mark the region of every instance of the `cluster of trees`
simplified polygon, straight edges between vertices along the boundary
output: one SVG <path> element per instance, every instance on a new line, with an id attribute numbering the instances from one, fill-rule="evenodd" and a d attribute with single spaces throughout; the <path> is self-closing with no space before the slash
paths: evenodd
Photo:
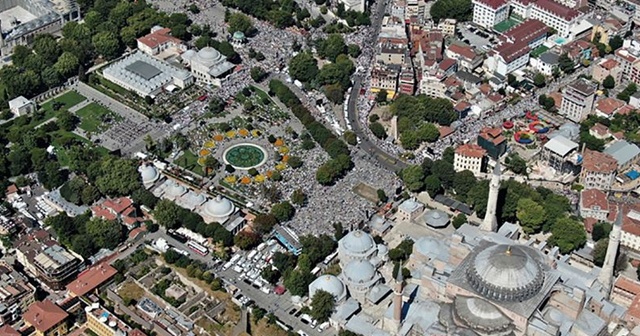
<path id="1" fill-rule="evenodd" d="M 635 83 L 632 82 L 627 85 L 628 86 L 615 97 L 618 99 L 626 101 L 624 102 L 629 102 L 630 96 L 637 92 L 637 87 Z"/>
<path id="2" fill-rule="evenodd" d="M 171 265 L 186 269 L 188 277 L 200 279 L 210 285 L 212 290 L 220 290 L 222 287 L 222 281 L 214 276 L 214 274 L 209 271 L 207 265 L 197 260 L 190 259 L 188 256 L 185 256 L 172 249 L 168 249 L 163 255 L 164 261 Z"/>
<path id="3" fill-rule="evenodd" d="M 333 313 L 335 308 L 335 299 L 333 294 L 323 290 L 319 290 L 315 292 L 312 298 L 311 309 L 311 317 L 319 323 L 325 323 Z"/>
<path id="4" fill-rule="evenodd" d="M 604 57 L 605 55 L 613 53 L 623 45 L 623 37 L 616 35 L 609 39 L 608 44 L 600 42 L 601 38 L 601 33 L 597 32 L 591 42 L 597 47 L 600 57 Z"/>
<path id="5" fill-rule="evenodd" d="M 394 248 L 389 250 L 388 256 L 391 261 L 397 262 L 404 261 L 408 260 L 413 250 L 414 241 L 410 239 L 404 239 L 399 245 Z"/>
<path id="6" fill-rule="evenodd" d="M 591 115 L 586 119 L 580 123 L 580 134 L 579 141 L 581 146 L 585 145 L 588 149 L 596 151 L 602 151 L 605 145 L 605 141 L 594 136 L 589 133 L 590 129 L 597 123 L 602 122 L 606 126 L 611 126 L 611 120 L 604 118 L 600 118 L 594 115 Z M 632 118 L 630 118 L 630 123 L 632 123 Z"/>
<path id="7" fill-rule="evenodd" d="M 113 249 L 117 247 L 124 237 L 123 227 L 120 222 L 107 220 L 100 218 L 92 218 L 92 214 L 88 211 L 87 213 L 74 217 L 69 217 L 65 212 L 52 217 L 48 217 L 45 221 L 46 225 L 52 227 L 55 231 L 59 238 L 61 243 L 85 258 L 90 257 L 102 248 Z"/>
<path id="8" fill-rule="evenodd" d="M 555 101 L 552 97 L 542 94 L 541 94 L 538 99 L 538 103 L 546 110 L 552 112 L 555 108 Z"/>
<path id="9" fill-rule="evenodd" d="M 528 174 L 527 173 L 527 162 L 522 158 L 521 158 L 519 154 L 515 152 L 514 152 L 510 154 L 505 158 L 505 164 L 508 169 L 517 174 L 524 175 Z"/>
<path id="10" fill-rule="evenodd" d="M 305 296 L 308 292 L 308 286 L 316 277 L 310 272 L 316 264 L 320 262 L 337 248 L 337 243 L 332 237 L 325 235 L 321 235 L 317 237 L 308 235 L 309 236 L 302 236 L 300 240 L 303 246 L 303 253 L 297 259 L 297 264 L 295 257 L 287 254 L 274 254 L 274 262 L 273 266 L 278 269 L 283 276 L 285 287 L 294 295 Z"/>
<path id="11" fill-rule="evenodd" d="M 471 16 L 472 12 L 472 4 L 471 0 L 438 0 L 430 7 L 430 14 L 433 20 L 436 22 L 440 21 L 442 19 L 451 18 L 455 19 L 459 21 L 470 21 Z"/>
<path id="12" fill-rule="evenodd" d="M 457 197 L 462 198 L 466 195 L 471 186 L 477 182 L 472 173 L 468 171 L 456 172 L 453 167 L 453 155 L 443 155 L 443 159 L 433 161 L 429 159 L 424 159 L 421 165 L 413 165 L 406 168 L 401 172 L 401 177 L 409 191 L 415 192 L 426 191 L 433 197 L 437 194 L 441 193 L 445 190 L 455 190 Z M 453 153 L 453 149 L 449 148 L 444 151 Z"/>
<path id="13" fill-rule="evenodd" d="M 341 18 L 345 20 L 350 27 L 369 25 L 371 24 L 370 17 L 370 13 L 366 12 L 360 12 L 352 10 L 345 10 L 345 7 L 343 3 L 338 3 L 336 10 L 336 15 Z"/>
<path id="14" fill-rule="evenodd" d="M 184 227 L 190 230 L 200 234 L 205 237 L 211 238 L 216 242 L 221 243 L 225 246 L 231 246 L 233 243 L 233 235 L 218 223 L 206 224 L 201 216 L 195 213 L 181 207 L 169 200 L 159 200 L 154 210 L 154 217 L 159 225 L 166 227 L 168 229 L 176 229 L 180 227 Z"/>
<path id="15" fill-rule="evenodd" d="M 402 146 L 407 149 L 416 149 L 423 141 L 433 142 L 440 136 L 437 128 L 433 123 L 444 125 L 449 125 L 459 117 L 454 110 L 452 104 L 449 100 L 440 98 L 432 98 L 425 95 L 412 96 L 406 95 L 400 95 L 390 106 L 391 112 L 398 117 L 398 129 Z"/>
<path id="16" fill-rule="evenodd" d="M 261 20 L 267 21 L 280 29 L 296 25 L 302 25 L 302 21 L 310 16 L 308 9 L 301 9 L 295 1 L 289 0 L 272 1 L 266 0 L 253 1 L 247 0 L 223 0 L 222 4 L 226 7 L 234 8 L 242 12 Z"/>
<path id="17" fill-rule="evenodd" d="M 63 198 L 69 202 L 78 205 L 91 205 L 100 198 L 100 191 L 94 186 L 86 182 L 83 178 L 79 177 L 75 177 L 64 184 L 60 189 L 60 193 Z"/>
<path id="18" fill-rule="evenodd" d="M 280 101 L 292 110 L 293 114 L 298 118 L 307 129 L 312 138 L 321 145 L 332 159 L 319 167 L 316 176 L 318 182 L 324 185 L 329 185 L 334 183 L 354 166 L 349 156 L 350 152 L 345 142 L 338 138 L 328 129 L 321 123 L 317 121 L 309 111 L 300 101 L 294 93 L 283 83 L 277 80 L 271 80 L 269 84 L 270 94 L 277 96 Z"/>
<path id="19" fill-rule="evenodd" d="M 226 12 L 225 15 L 225 21 L 229 26 L 229 32 L 233 33 L 237 32 L 241 32 L 247 36 L 250 36 L 254 34 L 255 29 L 251 20 L 249 17 L 241 13 L 230 13 Z"/>

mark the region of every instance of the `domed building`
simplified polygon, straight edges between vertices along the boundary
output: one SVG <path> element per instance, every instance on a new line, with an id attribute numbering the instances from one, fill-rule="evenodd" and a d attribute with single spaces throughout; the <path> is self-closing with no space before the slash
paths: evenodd
<path id="1" fill-rule="evenodd" d="M 308 286 L 309 294 L 309 298 L 313 298 L 313 297 L 318 290 L 323 290 L 330 293 L 334 296 L 336 304 L 340 304 L 346 299 L 347 295 L 347 290 L 344 284 L 340 279 L 333 275 L 326 274 L 321 276 L 316 279 Z"/>
<path id="2" fill-rule="evenodd" d="M 344 267 L 340 276 L 341 280 L 345 283 L 352 297 L 361 302 L 365 302 L 366 295 L 372 288 L 380 282 L 382 278 L 372 263 L 366 260 L 350 260 Z"/>
<path id="3" fill-rule="evenodd" d="M 200 214 L 207 223 L 217 222 L 221 224 L 225 223 L 229 218 L 229 217 L 235 213 L 236 209 L 232 202 L 219 195 L 214 198 L 210 199 L 201 206 L 200 210 Z"/>
<path id="4" fill-rule="evenodd" d="M 143 185 L 148 189 L 152 187 L 161 177 L 161 175 L 155 167 L 154 165 L 150 164 L 144 164 L 138 167 L 138 171 L 141 177 Z"/>
<path id="5" fill-rule="evenodd" d="M 369 234 L 361 230 L 355 230 L 350 232 L 338 241 L 338 257 L 340 261 L 340 265 L 344 268 L 346 264 L 353 260 L 370 260 L 377 255 L 378 248 L 372 236 Z"/>
<path id="6" fill-rule="evenodd" d="M 198 82 L 203 84 L 220 86 L 220 82 L 219 78 L 223 77 L 229 73 L 233 69 L 235 65 L 227 61 L 226 57 L 212 47 L 205 47 L 198 51 L 189 50 L 181 55 L 183 63 L 191 68 L 191 72 Z"/>
<path id="7" fill-rule="evenodd" d="M 231 40 L 231 44 L 235 47 L 242 47 L 242 46 L 246 41 L 246 37 L 244 33 L 240 31 L 237 31 L 233 33 Z"/>
<path id="8" fill-rule="evenodd" d="M 446 295 L 455 302 L 452 307 L 454 316 L 464 317 L 461 321 L 469 327 L 475 330 L 481 330 L 493 335 L 509 334 L 510 324 L 516 329 L 526 331 L 528 321 L 537 309 L 548 296 L 553 286 L 557 283 L 559 276 L 544 262 L 544 258 L 538 250 L 522 245 L 496 244 L 485 242 L 472 251 L 453 272 L 449 278 L 446 289 Z"/>

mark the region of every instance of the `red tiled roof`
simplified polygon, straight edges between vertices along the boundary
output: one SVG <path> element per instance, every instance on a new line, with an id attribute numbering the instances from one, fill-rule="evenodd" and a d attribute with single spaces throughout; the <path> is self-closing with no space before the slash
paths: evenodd
<path id="1" fill-rule="evenodd" d="M 171 29 L 169 28 L 163 28 L 139 38 L 138 37 L 138 41 L 144 44 L 150 48 L 155 48 L 161 45 L 172 41 L 177 44 L 182 43 L 181 40 L 170 35 Z"/>
<path id="2" fill-rule="evenodd" d="M 613 59 L 606 59 L 602 61 L 597 65 L 607 70 L 610 70 L 616 67 L 619 63 Z"/>
<path id="3" fill-rule="evenodd" d="M 78 275 L 77 279 L 66 286 L 67 289 L 76 296 L 82 296 L 92 291 L 110 279 L 117 274 L 117 270 L 108 264 L 101 263 L 84 271 Z"/>
<path id="4" fill-rule="evenodd" d="M 572 20 L 581 15 L 578 11 L 563 5 L 552 0 L 538 0 L 534 2 L 534 5 L 543 10 L 551 13 L 568 21 Z"/>
<path id="5" fill-rule="evenodd" d="M 115 213 L 120 214 L 126 209 L 132 205 L 132 201 L 130 198 L 126 197 L 119 197 L 121 198 L 113 199 L 108 199 L 104 201 L 103 206 L 106 208 L 112 209 Z"/>
<path id="6" fill-rule="evenodd" d="M 603 210 L 608 210 L 608 202 L 606 193 L 600 190 L 596 189 L 588 189 L 582 191 L 580 195 L 580 200 L 581 208 L 586 209 L 591 209 L 596 206 Z"/>
<path id="7" fill-rule="evenodd" d="M 608 128 L 600 123 L 596 123 L 590 130 L 594 131 L 596 133 L 601 136 L 606 136 L 610 133 Z"/>
<path id="8" fill-rule="evenodd" d="M 631 316 L 636 318 L 640 318 L 640 295 L 636 295 L 626 313 L 626 315 Z"/>
<path id="9" fill-rule="evenodd" d="M 451 76 L 446 79 L 445 79 L 443 83 L 447 86 L 450 87 L 456 87 L 461 85 L 461 82 L 455 77 L 457 76 Z"/>
<path id="10" fill-rule="evenodd" d="M 637 109 L 633 106 L 628 104 L 626 104 L 620 108 L 616 111 L 616 114 L 626 115 L 630 113 L 632 111 Z"/>
<path id="11" fill-rule="evenodd" d="M 0 328 L 0 335 L 5 336 L 21 336 L 21 334 L 10 326 L 5 324 L 1 327 Z"/>
<path id="12" fill-rule="evenodd" d="M 100 205 L 96 205 L 91 207 L 94 216 L 108 220 L 115 220 L 117 219 L 117 215 L 105 208 Z"/>
<path id="13" fill-rule="evenodd" d="M 440 127 L 439 128 L 440 138 L 443 138 L 450 135 L 454 132 L 454 129 L 450 127 L 446 126 L 442 126 Z"/>
<path id="14" fill-rule="evenodd" d="M 486 150 L 480 146 L 476 144 L 464 144 L 459 146 L 455 149 L 455 153 L 461 155 L 465 157 L 473 157 L 480 158 L 485 156 L 486 152 Z"/>
<path id="15" fill-rule="evenodd" d="M 582 168 L 585 172 L 602 173 L 611 173 L 617 170 L 617 160 L 610 155 L 606 153 L 585 149 L 583 156 L 583 161 Z"/>
<path id="16" fill-rule="evenodd" d="M 466 58 L 467 59 L 472 60 L 477 56 L 476 54 L 470 46 L 464 46 L 454 43 L 448 47 L 448 50 L 454 53 L 462 56 Z"/>
<path id="17" fill-rule="evenodd" d="M 600 99 L 596 104 L 596 109 L 602 113 L 603 113 L 610 116 L 614 114 L 618 109 L 624 105 L 625 105 L 625 102 L 614 98 L 608 97 L 606 98 Z"/>
<path id="18" fill-rule="evenodd" d="M 457 64 L 457 61 L 454 59 L 447 58 L 449 59 L 445 59 L 439 64 L 439 68 L 444 71 L 445 71 Z"/>
<path id="19" fill-rule="evenodd" d="M 560 108 L 562 100 L 562 94 L 558 92 L 554 92 L 550 94 L 547 95 L 550 97 L 554 100 L 554 105 L 556 108 Z"/>
<path id="20" fill-rule="evenodd" d="M 640 282 L 630 279 L 624 276 L 621 276 L 614 282 L 614 286 L 632 294 L 636 295 L 640 294 Z"/>
<path id="21" fill-rule="evenodd" d="M 51 301 L 49 300 L 35 302 L 30 305 L 27 311 L 23 315 L 23 319 L 37 330 L 44 333 L 65 320 L 69 315 L 62 309 Z"/>
<path id="22" fill-rule="evenodd" d="M 485 5 L 494 9 L 497 9 L 508 4 L 506 0 L 478 0 L 477 2 Z"/>
<path id="23" fill-rule="evenodd" d="M 129 336 L 146 336 L 148 335 L 138 329 L 137 328 L 133 330 L 129 333 Z"/>
<path id="24" fill-rule="evenodd" d="M 465 101 L 460 101 L 454 106 L 454 110 L 460 112 L 464 111 L 472 106 L 472 105 Z"/>
<path id="25" fill-rule="evenodd" d="M 505 141 L 506 140 L 504 136 L 502 134 L 502 130 L 499 128 L 492 128 L 486 127 L 481 130 L 481 131 L 479 135 L 481 137 L 488 141 L 490 141 L 497 145 Z"/>
<path id="26" fill-rule="evenodd" d="M 492 90 L 492 88 L 490 84 L 486 83 L 479 86 L 479 90 L 484 94 L 486 95 L 490 93 Z"/>
<path id="27" fill-rule="evenodd" d="M 504 62 L 510 63 L 515 60 L 530 52 L 530 48 L 527 41 L 517 41 L 514 43 L 505 43 L 501 45 L 494 49 L 496 53 L 497 53 L 506 61 Z"/>
<path id="28" fill-rule="evenodd" d="M 625 138 L 624 134 L 621 130 L 620 132 L 617 132 L 612 134 L 613 138 L 617 139 L 615 140 L 620 140 Z"/>
<path id="29" fill-rule="evenodd" d="M 16 185 L 14 184 L 12 184 L 6 188 L 6 194 L 8 195 L 13 193 L 17 193 L 18 191 L 18 189 Z"/>
<path id="30" fill-rule="evenodd" d="M 533 19 L 529 19 L 520 24 L 504 33 L 511 41 L 526 41 L 527 44 L 543 35 L 547 34 L 549 28 L 545 24 L 538 20 Z"/>
<path id="31" fill-rule="evenodd" d="M 631 63 L 635 62 L 637 58 L 631 54 L 625 49 L 619 49 L 615 51 L 615 55 L 628 62 Z"/>
<path id="32" fill-rule="evenodd" d="M 595 218 L 592 218 L 588 217 L 583 220 L 584 227 L 586 232 L 588 233 L 592 233 L 594 225 L 598 222 L 597 221 Z"/>

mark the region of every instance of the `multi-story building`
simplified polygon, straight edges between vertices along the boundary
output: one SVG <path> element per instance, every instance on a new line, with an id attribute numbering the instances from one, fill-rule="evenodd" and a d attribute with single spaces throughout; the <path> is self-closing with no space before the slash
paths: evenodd
<path id="1" fill-rule="evenodd" d="M 63 289 L 75 276 L 83 267 L 82 260 L 77 256 L 69 252 L 52 239 L 48 232 L 42 230 L 38 230 L 26 235 L 22 236 L 14 242 L 18 262 L 47 286 L 55 290 Z"/>
<path id="2" fill-rule="evenodd" d="M 622 80 L 628 80 L 631 75 L 633 65 L 638 59 L 636 51 L 632 49 L 619 49 L 615 51 L 615 60 L 620 64 L 622 76 Z"/>
<path id="3" fill-rule="evenodd" d="M 27 278 L 18 272 L 3 260 L 0 263 L 0 324 L 11 324 L 20 319 L 21 314 L 26 311 L 31 304 L 35 301 L 35 296 L 36 288 L 30 284 Z"/>
<path id="4" fill-rule="evenodd" d="M 487 155 L 496 160 L 500 158 L 507 150 L 507 142 L 506 138 L 502 134 L 502 130 L 499 128 L 492 128 L 486 127 L 481 130 L 478 136 L 477 140 L 477 144 L 481 147 L 487 151 Z"/>
<path id="5" fill-rule="evenodd" d="M 456 148 L 454 155 L 454 170 L 457 172 L 465 170 L 469 170 L 475 174 L 479 174 L 484 170 L 486 163 L 486 155 L 487 151 L 483 148 L 476 144 L 464 144 Z"/>
<path id="6" fill-rule="evenodd" d="M 572 33 L 571 28 L 578 24 L 584 15 L 578 11 L 561 4 L 552 0 L 511 0 L 511 5 L 513 9 L 513 13 L 524 18 L 535 19 L 540 21 L 549 27 L 554 29 L 559 36 L 566 38 L 572 38 Z"/>
<path id="7" fill-rule="evenodd" d="M 580 156 L 577 151 L 578 144 L 561 135 L 558 135 L 549 140 L 543 147 L 540 153 L 541 161 L 546 163 L 549 168 L 553 169 L 554 173 L 561 175 L 562 174 L 576 174 L 580 163 Z"/>
<path id="8" fill-rule="evenodd" d="M 536 19 L 527 19 L 526 21 L 507 31 L 503 34 L 509 42 L 514 43 L 521 41 L 526 41 L 532 50 L 541 45 L 546 39 L 549 28 L 542 22 Z"/>
<path id="9" fill-rule="evenodd" d="M 426 2 L 421 0 L 406 0 L 405 17 L 405 19 L 408 19 L 412 17 L 424 18 L 425 16 L 425 10 Z"/>
<path id="10" fill-rule="evenodd" d="M 620 140 L 610 144 L 606 149 L 605 147 L 604 153 L 611 155 L 617 162 L 618 168 L 618 172 L 621 173 L 631 169 L 633 165 L 637 162 L 640 157 L 640 147 L 632 143 L 630 143 L 624 140 Z"/>
<path id="11" fill-rule="evenodd" d="M 158 26 L 152 27 L 150 33 L 137 39 L 137 46 L 139 50 L 151 56 L 155 56 L 166 51 L 170 52 L 172 54 L 179 54 L 189 49 L 183 41 L 171 35 L 171 29 Z"/>
<path id="12" fill-rule="evenodd" d="M 435 98 L 447 98 L 446 93 L 448 88 L 442 81 L 442 79 L 434 76 L 424 76 L 420 82 L 419 92 L 428 96 Z"/>
<path id="13" fill-rule="evenodd" d="M 400 66 L 392 65 L 388 65 L 378 64 L 374 66 L 372 71 L 371 84 L 371 91 L 376 93 L 382 90 L 386 90 L 388 94 L 389 99 L 393 98 L 398 88 L 398 80 L 401 68 Z"/>
<path id="14" fill-rule="evenodd" d="M 606 221 L 608 217 L 609 213 L 609 204 L 606 193 L 600 190 L 596 189 L 584 189 L 580 194 L 580 216 L 584 218 L 592 218 L 601 221 Z"/>
<path id="15" fill-rule="evenodd" d="M 623 72 L 620 63 L 614 59 L 603 59 L 594 66 L 592 74 L 592 78 L 594 81 L 601 82 L 609 75 L 613 77 L 616 83 L 620 83 L 622 79 Z"/>
<path id="16" fill-rule="evenodd" d="M 438 25 L 438 27 L 446 37 L 450 37 L 455 36 L 456 32 L 456 28 L 457 20 L 449 18 L 442 20 Z"/>
<path id="17" fill-rule="evenodd" d="M 466 45 L 462 45 L 457 43 L 452 43 L 445 51 L 445 56 L 454 59 L 458 60 L 459 66 L 462 70 L 472 71 L 473 70 L 482 64 L 483 60 L 482 56 L 477 54 L 472 47 Z"/>
<path id="18" fill-rule="evenodd" d="M 132 332 L 132 328 L 109 311 L 102 307 L 96 307 L 90 306 L 86 312 L 87 325 L 89 329 L 99 336 L 116 336 L 127 335 Z"/>
<path id="19" fill-rule="evenodd" d="M 514 43 L 504 43 L 488 53 L 488 56 L 484 63 L 484 67 L 488 72 L 500 77 L 505 78 L 509 74 L 527 65 L 529 61 L 529 54 L 531 49 L 526 41 L 518 41 Z"/>
<path id="20" fill-rule="evenodd" d="M 34 328 L 36 336 L 60 336 L 67 335 L 68 331 L 67 320 L 69 316 L 66 312 L 50 300 L 34 302 L 23 315 L 23 319 L 26 325 Z"/>
<path id="21" fill-rule="evenodd" d="M 67 285 L 66 287 L 71 297 L 80 297 L 96 291 L 98 288 L 103 287 L 111 281 L 117 273 L 116 269 L 106 263 L 99 263 L 101 264 L 95 265 L 79 274 L 77 279 Z"/>
<path id="22" fill-rule="evenodd" d="M 634 62 L 631 67 L 631 72 L 629 78 L 629 80 L 637 84 L 640 84 L 640 60 Z"/>
<path id="23" fill-rule="evenodd" d="M 416 81 L 414 69 L 411 60 L 409 56 L 405 57 L 405 62 L 402 67 L 402 69 L 399 75 L 398 84 L 398 88 L 399 92 L 403 94 L 412 95 L 415 93 L 416 85 Z"/>
<path id="24" fill-rule="evenodd" d="M 506 20 L 509 14 L 509 2 L 505 0 L 473 0 L 473 21 L 474 23 L 483 27 L 491 29 L 499 23 Z"/>
<path id="25" fill-rule="evenodd" d="M 390 44 L 382 44 L 380 51 L 376 56 L 376 62 L 386 64 L 403 65 L 405 61 L 406 53 L 406 48 L 403 46 L 398 46 Z"/>
<path id="26" fill-rule="evenodd" d="M 618 166 L 617 165 L 617 161 L 611 155 L 604 153 L 587 149 L 583 153 L 583 161 L 580 176 L 580 183 L 587 189 L 609 190 L 614 182 Z"/>
<path id="27" fill-rule="evenodd" d="M 579 123 L 587 117 L 592 111 L 596 90 L 596 86 L 591 82 L 585 79 L 579 79 L 567 86 L 563 93 L 563 97 L 559 113 L 569 120 Z"/>

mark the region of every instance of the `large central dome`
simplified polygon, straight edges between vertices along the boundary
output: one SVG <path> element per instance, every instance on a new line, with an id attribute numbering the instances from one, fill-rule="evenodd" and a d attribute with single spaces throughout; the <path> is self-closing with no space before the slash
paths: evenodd
<path id="1" fill-rule="evenodd" d="M 539 262 L 529 254 L 526 247 L 511 245 L 493 245 L 477 253 L 470 267 L 466 271 L 467 278 L 472 287 L 483 296 L 498 301 L 521 301 L 530 298 L 539 292 L 544 282 L 544 272 Z"/>

